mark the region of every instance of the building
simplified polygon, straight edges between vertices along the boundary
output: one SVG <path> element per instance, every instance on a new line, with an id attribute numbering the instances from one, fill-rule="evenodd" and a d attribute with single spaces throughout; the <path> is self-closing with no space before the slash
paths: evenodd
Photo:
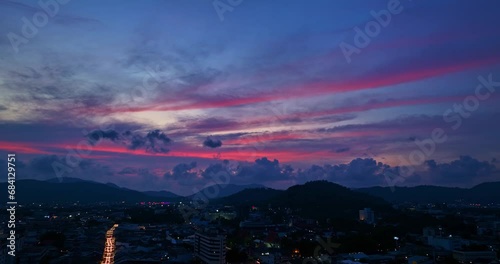
<path id="1" fill-rule="evenodd" d="M 226 236 L 218 234 L 214 232 L 196 232 L 194 240 L 194 246 L 195 256 L 207 264 L 213 264 L 226 263 Z"/>
<path id="2" fill-rule="evenodd" d="M 368 224 L 374 224 L 375 222 L 374 212 L 369 208 L 364 208 L 363 210 L 359 210 L 359 220 Z"/>
<path id="3" fill-rule="evenodd" d="M 463 245 L 466 245 L 467 243 L 456 237 L 428 237 L 428 245 L 432 246 L 432 247 L 445 250 L 450 251 L 458 249 Z"/>
<path id="4" fill-rule="evenodd" d="M 9 249 L 10 250 L 7 246 L 7 242 L 6 244 L 3 240 L 0 244 L 0 264 L 12 264 L 16 263 L 16 257 L 14 256 L 10 256 L 8 253 Z"/>
<path id="5" fill-rule="evenodd" d="M 426 240 L 427 238 L 428 237 L 435 237 L 437 234 L 436 229 L 432 227 L 427 227 L 423 228 L 423 235 Z"/>
<path id="6" fill-rule="evenodd" d="M 408 264 L 432 264 L 435 262 L 429 258 L 430 257 L 422 256 L 410 256 L 412 257 L 408 258 Z"/>
<path id="7" fill-rule="evenodd" d="M 19 263 L 42 263 L 48 254 L 49 252 L 49 248 L 47 247 L 37 247 L 33 246 L 25 249 L 19 254 Z"/>
<path id="8" fill-rule="evenodd" d="M 453 258 L 459 262 L 462 263 L 471 263 L 474 261 L 482 260 L 485 261 L 492 261 L 496 260 L 496 253 L 493 251 L 453 251 Z"/>

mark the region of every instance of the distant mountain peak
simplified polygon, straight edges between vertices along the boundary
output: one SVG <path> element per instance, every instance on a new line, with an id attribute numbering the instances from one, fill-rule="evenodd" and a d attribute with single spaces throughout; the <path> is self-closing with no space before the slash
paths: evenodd
<path id="1" fill-rule="evenodd" d="M 453 202 L 458 200 L 462 200 L 470 202 L 488 203 L 493 202 L 500 203 L 500 182 L 486 182 L 477 185 L 471 188 L 447 187 L 440 186 L 424 185 L 409 187 L 396 187 L 392 190 L 391 187 L 374 187 L 357 189 L 357 191 L 367 193 L 374 196 L 380 197 L 390 202 Z"/>
<path id="2" fill-rule="evenodd" d="M 171 198 L 176 198 L 181 197 L 181 196 L 169 191 L 163 190 L 159 191 L 146 191 L 142 192 L 150 196 L 154 197 Z"/>
<path id="3" fill-rule="evenodd" d="M 230 196 L 237 193 L 247 189 L 251 189 L 266 188 L 266 186 L 258 184 L 252 184 L 240 185 L 232 184 L 228 184 L 226 185 L 214 185 L 208 186 L 204 188 L 197 193 L 190 196 L 188 197 L 194 197 L 199 193 L 203 194 L 204 193 L 212 193 L 212 189 L 211 191 L 210 188 L 215 188 L 212 186 L 218 186 L 218 188 L 219 192 L 217 196 L 212 198 L 220 198 Z"/>

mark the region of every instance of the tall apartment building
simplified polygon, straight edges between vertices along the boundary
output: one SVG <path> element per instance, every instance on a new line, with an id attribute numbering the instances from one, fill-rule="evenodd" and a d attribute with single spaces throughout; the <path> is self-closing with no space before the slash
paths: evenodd
<path id="1" fill-rule="evenodd" d="M 364 208 L 363 210 L 359 210 L 359 220 L 364 222 L 368 224 L 374 224 L 375 222 L 374 212 L 369 208 Z"/>
<path id="2" fill-rule="evenodd" d="M 219 264 L 226 263 L 226 236 L 218 234 L 214 232 L 198 232 L 195 234 L 194 245 L 195 256 L 207 264 Z"/>

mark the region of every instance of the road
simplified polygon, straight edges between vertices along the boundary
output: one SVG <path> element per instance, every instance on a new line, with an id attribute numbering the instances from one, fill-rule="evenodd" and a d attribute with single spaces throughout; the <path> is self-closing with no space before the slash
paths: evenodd
<path id="1" fill-rule="evenodd" d="M 101 263 L 102 264 L 114 264 L 115 249 L 115 241 L 114 232 L 115 230 L 118 226 L 118 224 L 114 224 L 106 233 L 106 241 L 105 241 L 103 257 Z"/>

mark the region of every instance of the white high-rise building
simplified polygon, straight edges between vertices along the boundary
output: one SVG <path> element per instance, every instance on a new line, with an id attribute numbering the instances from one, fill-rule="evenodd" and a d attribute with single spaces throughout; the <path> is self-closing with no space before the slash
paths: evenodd
<path id="1" fill-rule="evenodd" d="M 194 247 L 195 255 L 201 260 L 205 263 L 210 264 L 217 264 L 226 263 L 226 236 L 213 233 L 203 233 L 199 232 L 195 234 Z"/>
<path id="2" fill-rule="evenodd" d="M 374 224 L 375 222 L 374 212 L 369 208 L 365 208 L 361 210 L 359 210 L 359 220 L 368 224 Z"/>

